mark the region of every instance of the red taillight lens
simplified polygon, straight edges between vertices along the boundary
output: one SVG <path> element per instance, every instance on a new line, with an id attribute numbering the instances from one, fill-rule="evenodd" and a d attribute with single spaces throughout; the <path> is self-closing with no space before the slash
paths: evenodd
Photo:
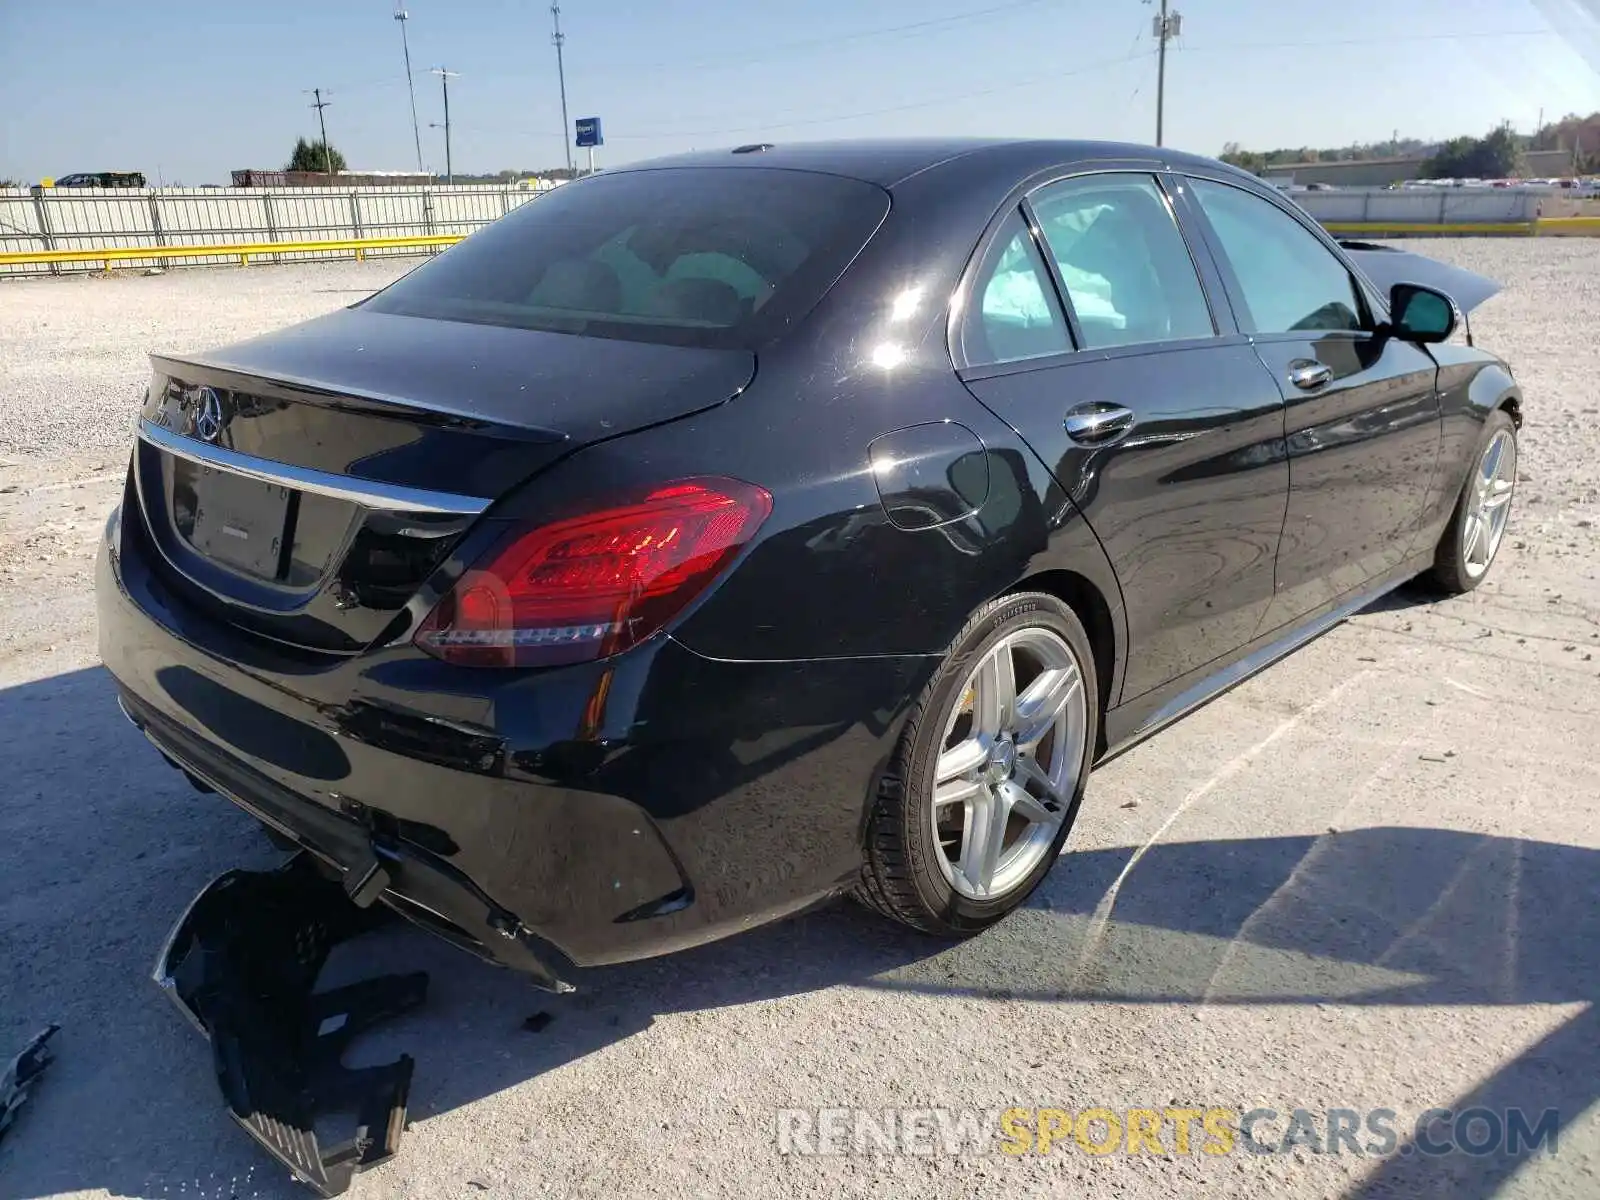
<path id="1" fill-rule="evenodd" d="M 771 495 L 757 486 L 726 478 L 694 478 L 663 485 L 632 502 L 542 526 L 517 536 L 467 571 L 418 628 L 413 641 L 421 649 L 450 663 L 483 666 L 536 666 L 596 659 L 623 651 L 655 634 L 704 590 L 753 535 L 771 511 Z"/>

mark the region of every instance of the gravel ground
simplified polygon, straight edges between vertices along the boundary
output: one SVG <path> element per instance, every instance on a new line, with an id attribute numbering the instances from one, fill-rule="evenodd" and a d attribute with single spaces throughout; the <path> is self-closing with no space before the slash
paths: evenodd
<path id="1" fill-rule="evenodd" d="M 1067 859 L 1024 910 L 980 939 L 951 948 L 899 933 L 844 905 L 670 959 L 592 973 L 577 996 L 552 999 L 403 928 L 345 956 L 346 972 L 401 962 L 434 970 L 427 1009 L 373 1039 L 363 1058 L 409 1049 L 418 1059 L 411 1128 L 399 1159 L 359 1178 L 353 1196 L 1007 1196 L 1044 1193 L 1131 1197 L 1227 1192 L 1242 1199 L 1322 1196 L 1594 1197 L 1600 1182 L 1600 561 L 1600 241 L 1431 241 L 1423 251 L 1507 281 L 1474 324 L 1482 341 L 1510 357 L 1527 391 L 1521 490 L 1500 565 L 1472 596 L 1432 605 L 1402 592 L 1097 773 Z M 0 286 L 0 874 L 0 1055 L 48 1020 L 59 1022 L 58 1060 L 0 1149 L 0 1199 L 64 1195 L 245 1198 L 300 1196 L 221 1114 L 204 1047 L 144 980 L 150 957 L 175 912 L 220 869 L 271 861 L 250 821 L 226 804 L 193 794 L 121 720 L 95 656 L 89 574 L 93 541 L 119 487 L 127 422 L 150 348 L 199 348 L 345 304 L 404 269 L 395 263 L 192 271 L 155 278 L 52 280 Z M 1155 1108 L 1396 1109 L 1401 1132 L 1427 1107 L 1561 1110 L 1559 1152 L 1515 1164 L 1497 1155 L 1201 1154 L 1135 1154 L 1090 1155 L 1070 1139 L 1048 1154 L 779 1154 L 779 1108 Z M 539 1034 L 519 1028 L 537 1010 L 554 1018 Z"/>

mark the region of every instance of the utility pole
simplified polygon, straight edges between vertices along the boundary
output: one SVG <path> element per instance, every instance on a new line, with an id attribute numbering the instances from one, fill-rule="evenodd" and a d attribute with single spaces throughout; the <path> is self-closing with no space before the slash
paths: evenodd
<path id="1" fill-rule="evenodd" d="M 566 164 L 570 179 L 574 170 L 574 164 L 572 152 L 572 130 L 569 122 L 564 77 L 563 49 L 565 37 L 560 28 L 560 11 L 559 0 L 555 0 L 551 6 L 553 22 L 553 34 L 552 39 L 557 55 L 562 117 L 562 132 Z"/>
<path id="2" fill-rule="evenodd" d="M 448 78 L 457 77 L 460 73 L 447 70 L 441 66 L 429 69 L 440 77 L 443 91 L 444 127 L 446 158 L 447 183 L 453 184 L 453 172 L 451 155 L 450 123 L 448 93 Z"/>
<path id="3" fill-rule="evenodd" d="M 1159 0 L 1161 12 L 1152 19 L 1153 34 L 1158 39 L 1158 76 L 1156 130 L 1156 146 L 1164 145 L 1164 112 L 1165 74 L 1168 42 L 1178 36 L 1181 31 L 1182 15 L 1175 11 L 1169 12 L 1169 0 Z"/>
<path id="4" fill-rule="evenodd" d="M 418 171 L 424 173 L 423 159 L 420 144 L 420 131 L 417 114 L 413 75 L 411 67 L 406 26 L 409 16 L 398 0 L 393 19 L 398 22 L 401 30 L 404 59 L 410 103 Z"/>
<path id="5" fill-rule="evenodd" d="M 322 99 L 322 89 L 315 87 L 312 91 L 315 97 L 315 102 L 310 106 L 317 109 L 324 153 L 325 173 L 331 176 L 333 172 L 331 161 L 331 153 L 326 132 L 323 111 L 331 102 Z"/>

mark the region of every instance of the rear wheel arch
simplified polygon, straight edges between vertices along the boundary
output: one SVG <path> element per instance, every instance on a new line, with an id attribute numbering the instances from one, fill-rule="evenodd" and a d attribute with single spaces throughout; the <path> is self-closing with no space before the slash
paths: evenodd
<path id="1" fill-rule="evenodd" d="M 1101 716 L 1109 709 L 1114 679 L 1120 679 L 1119 660 L 1116 626 L 1111 607 L 1101 590 L 1087 577 L 1071 570 L 1053 569 L 1032 575 L 1020 581 L 1006 593 L 1044 592 L 1054 596 L 1073 610 L 1088 634 L 1095 661 Z M 1096 757 L 1105 750 L 1105 732 L 1103 718 L 1099 727 Z"/>

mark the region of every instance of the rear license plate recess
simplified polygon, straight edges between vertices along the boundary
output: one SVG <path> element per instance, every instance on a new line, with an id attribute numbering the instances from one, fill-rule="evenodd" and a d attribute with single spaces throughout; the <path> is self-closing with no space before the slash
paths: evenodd
<path id="1" fill-rule="evenodd" d="M 192 468 L 191 484 L 195 499 L 194 520 L 188 539 L 197 551 L 237 570 L 264 580 L 277 580 L 281 574 L 285 556 L 283 552 L 293 492 L 289 488 L 224 471 L 201 466 Z"/>

